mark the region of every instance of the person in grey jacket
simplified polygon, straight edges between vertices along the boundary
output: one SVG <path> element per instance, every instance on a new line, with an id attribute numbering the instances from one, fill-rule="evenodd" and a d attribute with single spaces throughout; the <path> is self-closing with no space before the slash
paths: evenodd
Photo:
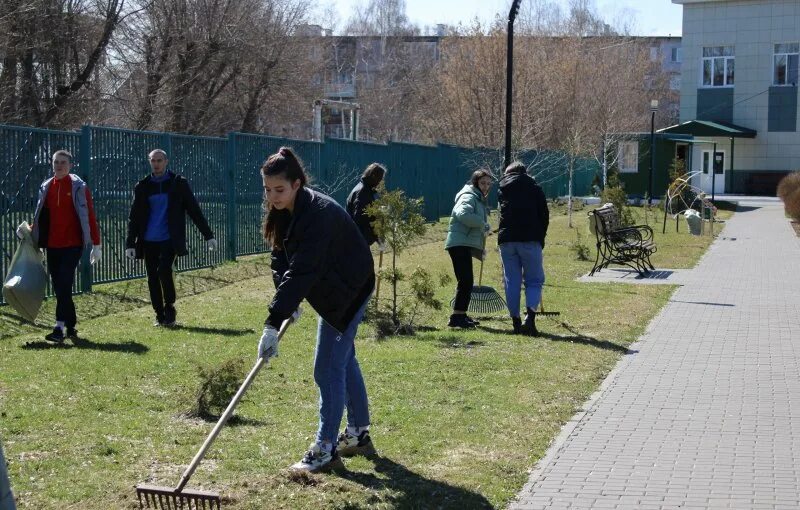
<path id="1" fill-rule="evenodd" d="M 487 170 L 477 170 L 472 175 L 469 182 L 456 195 L 454 207 L 451 214 L 445 248 L 451 258 L 457 283 L 457 287 L 452 314 L 448 323 L 448 327 L 473 328 L 479 324 L 467 315 L 474 280 L 472 264 L 472 257 L 483 260 L 485 256 L 485 238 L 489 233 L 487 197 L 494 179 Z"/>
<path id="2" fill-rule="evenodd" d="M 38 247 L 46 250 L 47 265 L 56 299 L 56 321 L 52 332 L 45 336 L 46 340 L 60 343 L 67 337 L 76 338 L 78 333 L 76 328 L 77 318 L 72 292 L 77 267 L 85 250 L 90 250 L 90 263 L 94 264 L 101 259 L 101 248 L 100 233 L 89 188 L 81 178 L 71 173 L 72 167 L 72 154 L 65 150 L 57 150 L 52 157 L 53 177 L 46 180 L 40 186 L 32 227 L 32 238 Z M 17 237 L 22 238 L 22 224 L 17 230 Z"/>

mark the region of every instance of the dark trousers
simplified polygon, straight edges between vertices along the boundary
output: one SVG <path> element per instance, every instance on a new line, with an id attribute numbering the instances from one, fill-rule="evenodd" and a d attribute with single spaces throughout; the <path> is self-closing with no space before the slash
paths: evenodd
<path id="1" fill-rule="evenodd" d="M 467 311 L 470 301 L 474 279 L 473 275 L 472 258 L 472 248 L 460 246 L 449 248 L 448 252 L 451 258 L 457 283 L 457 287 L 455 299 L 453 307 L 454 311 Z"/>
<path id="2" fill-rule="evenodd" d="M 77 320 L 74 302 L 72 296 L 72 289 L 75 279 L 75 273 L 83 252 L 81 247 L 72 247 L 68 248 L 47 248 L 47 265 L 51 278 L 53 290 L 56 296 L 56 321 L 64 321 L 66 328 L 74 328 Z"/>
<path id="3" fill-rule="evenodd" d="M 176 294 L 173 273 L 173 265 L 176 258 L 176 253 L 171 240 L 160 242 L 144 242 L 144 257 L 151 303 L 156 314 L 159 319 L 165 319 L 165 312 L 174 313 L 174 304 L 176 300 Z"/>

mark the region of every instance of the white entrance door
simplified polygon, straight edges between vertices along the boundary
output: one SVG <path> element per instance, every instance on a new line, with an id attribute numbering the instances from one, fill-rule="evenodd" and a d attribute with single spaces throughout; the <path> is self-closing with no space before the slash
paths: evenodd
<path id="1" fill-rule="evenodd" d="M 700 187 L 706 193 L 711 194 L 713 185 L 713 193 L 717 194 L 721 194 L 725 193 L 725 184 L 726 162 L 725 151 L 717 150 L 716 155 L 712 156 L 713 150 L 703 150 L 701 153 L 701 172 Z"/>

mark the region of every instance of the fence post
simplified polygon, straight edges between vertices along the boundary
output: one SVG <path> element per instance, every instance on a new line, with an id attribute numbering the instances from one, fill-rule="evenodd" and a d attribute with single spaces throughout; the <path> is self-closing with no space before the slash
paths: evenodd
<path id="1" fill-rule="evenodd" d="M 79 165 L 81 176 L 87 184 L 90 190 L 92 182 L 92 165 L 91 152 L 92 148 L 91 139 L 91 126 L 84 125 L 81 129 Z M 91 292 L 92 288 L 92 268 L 90 262 L 90 251 L 84 250 L 81 261 L 81 284 L 80 289 L 81 293 Z"/>
<path id="2" fill-rule="evenodd" d="M 235 262 L 238 250 L 238 212 L 236 196 L 236 165 L 237 161 L 236 152 L 236 133 L 229 133 L 227 138 L 226 149 L 226 170 L 225 174 L 227 198 L 227 227 L 228 231 L 227 240 L 227 259 Z"/>

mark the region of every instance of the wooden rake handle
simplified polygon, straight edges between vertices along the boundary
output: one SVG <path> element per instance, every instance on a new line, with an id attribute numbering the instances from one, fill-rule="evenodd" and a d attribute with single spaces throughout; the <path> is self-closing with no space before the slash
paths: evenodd
<path id="1" fill-rule="evenodd" d="M 258 373 L 267 362 L 265 358 L 259 356 L 255 364 L 247 376 L 228 406 L 207 438 L 183 474 L 179 483 L 175 489 L 175 493 L 180 493 L 186 485 L 205 455 L 207 451 L 233 413 L 236 407 L 243 396 L 252 383 Z M 289 318 L 283 322 L 278 333 L 278 341 L 280 341 L 293 319 Z"/>

